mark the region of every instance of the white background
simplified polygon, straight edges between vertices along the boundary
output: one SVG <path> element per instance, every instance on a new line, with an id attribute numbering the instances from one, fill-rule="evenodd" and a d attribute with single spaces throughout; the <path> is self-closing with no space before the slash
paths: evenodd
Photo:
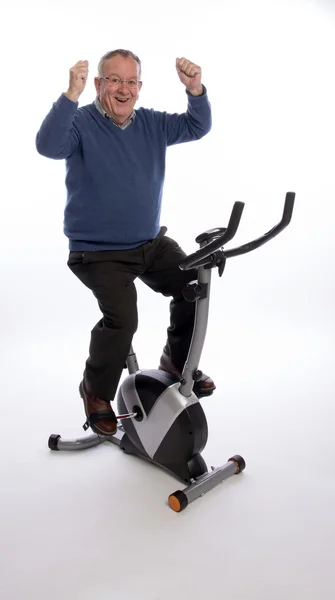
<path id="1" fill-rule="evenodd" d="M 2 153 L 1 234 L 0 238 L 1 402 L 0 590 L 4 599 L 129 600 L 137 597 L 152 600 L 175 598 L 328 600 L 333 597 L 335 542 L 334 395 L 334 313 L 335 83 L 335 3 L 331 0 L 218 0 L 117 2 L 64 0 L 57 2 L 14 2 L 2 9 L 1 145 Z M 90 329 L 101 316 L 94 299 L 67 268 L 67 241 L 62 232 L 65 197 L 65 164 L 39 157 L 35 149 L 35 136 L 52 103 L 67 89 L 69 68 L 78 60 L 90 60 L 90 79 L 79 104 L 94 101 L 93 80 L 101 54 L 120 46 L 138 53 L 143 63 L 143 86 L 139 105 L 175 112 L 186 109 L 185 93 L 175 71 L 175 58 L 182 55 L 201 65 L 213 112 L 213 130 L 202 141 L 168 149 L 162 222 L 188 253 L 196 250 L 195 237 L 205 229 L 226 225 L 235 200 L 246 202 L 241 224 L 233 245 L 258 237 L 280 220 L 287 190 L 297 193 L 292 223 L 281 235 L 257 251 L 228 261 L 222 280 L 214 271 L 208 333 L 200 367 L 214 378 L 218 390 L 204 404 L 211 434 L 204 455 L 209 464 L 221 465 L 235 452 L 243 455 L 248 465 L 242 476 L 231 479 L 178 515 L 168 508 L 165 500 L 180 485 L 174 479 L 108 445 L 80 453 L 50 453 L 46 443 L 51 432 L 70 438 L 82 436 L 83 407 L 77 391 L 88 350 Z M 168 323 L 168 302 L 138 283 L 140 323 L 134 342 L 141 368 L 157 366 Z"/>

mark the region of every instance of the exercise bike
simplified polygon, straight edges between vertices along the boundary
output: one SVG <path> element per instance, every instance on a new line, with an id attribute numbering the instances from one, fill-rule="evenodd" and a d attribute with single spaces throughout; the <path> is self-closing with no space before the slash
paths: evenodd
<path id="1" fill-rule="evenodd" d="M 208 432 L 206 417 L 198 397 L 194 391 L 194 384 L 201 379 L 202 373 L 198 368 L 207 330 L 210 293 L 211 270 L 217 267 L 220 278 L 224 271 L 227 259 L 253 251 L 279 234 L 291 221 L 296 193 L 287 192 L 281 221 L 263 236 L 245 244 L 228 250 L 223 246 L 234 237 L 238 228 L 245 203 L 235 201 L 227 228 L 217 228 L 206 231 L 194 240 L 200 245 L 200 249 L 183 259 L 179 266 L 181 270 L 197 269 L 197 279 L 187 284 L 182 292 L 187 301 L 196 303 L 194 331 L 187 358 L 180 379 L 160 369 L 144 370 L 139 369 L 136 355 L 131 344 L 126 364 L 129 374 L 120 385 L 117 393 L 118 427 L 115 436 L 94 435 L 74 440 L 63 440 L 59 434 L 53 434 L 49 437 L 48 446 L 52 451 L 64 451 L 85 449 L 110 441 L 127 454 L 139 456 L 162 468 L 188 486 L 169 495 L 168 504 L 175 512 L 181 512 L 192 502 L 231 476 L 242 472 L 246 466 L 245 460 L 239 455 L 232 455 L 225 465 L 209 470 L 201 454 L 207 444 Z"/>

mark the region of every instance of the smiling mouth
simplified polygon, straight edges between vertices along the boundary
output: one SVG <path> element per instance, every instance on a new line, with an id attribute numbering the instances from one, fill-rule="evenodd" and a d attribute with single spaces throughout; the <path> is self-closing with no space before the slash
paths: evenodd
<path id="1" fill-rule="evenodd" d="M 119 103 L 123 103 L 123 104 L 127 102 L 130 99 L 128 98 L 122 98 L 116 97 L 116 99 Z"/>

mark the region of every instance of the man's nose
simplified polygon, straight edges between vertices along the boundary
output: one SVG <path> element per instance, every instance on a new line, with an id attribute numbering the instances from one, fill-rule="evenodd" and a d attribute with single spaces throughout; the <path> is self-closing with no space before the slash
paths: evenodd
<path id="1" fill-rule="evenodd" d="M 127 91 L 128 89 L 128 85 L 127 81 L 126 81 L 122 80 L 124 81 L 120 81 L 119 89 L 121 89 L 123 91 Z"/>

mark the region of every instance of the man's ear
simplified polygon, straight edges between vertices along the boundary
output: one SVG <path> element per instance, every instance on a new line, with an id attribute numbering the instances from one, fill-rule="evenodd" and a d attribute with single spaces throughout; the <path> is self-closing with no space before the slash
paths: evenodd
<path id="1" fill-rule="evenodd" d="M 94 79 L 94 83 L 97 94 L 97 95 L 99 98 L 100 90 L 101 81 L 99 77 L 95 77 Z"/>

